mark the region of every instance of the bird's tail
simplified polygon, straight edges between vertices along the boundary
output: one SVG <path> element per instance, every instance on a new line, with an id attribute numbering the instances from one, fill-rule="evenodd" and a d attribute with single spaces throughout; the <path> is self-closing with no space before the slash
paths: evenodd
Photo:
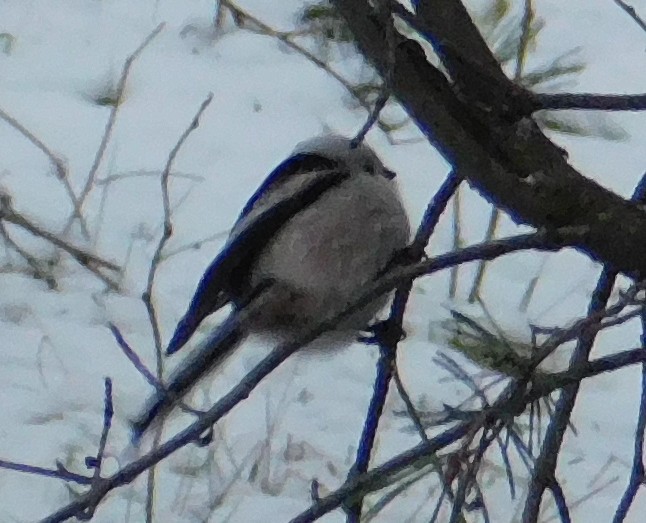
<path id="1" fill-rule="evenodd" d="M 144 434 L 156 420 L 165 416 L 200 380 L 223 362 L 244 339 L 245 334 L 238 321 L 237 315 L 234 311 L 223 324 L 192 352 L 171 376 L 167 386 L 164 390 L 158 390 L 149 401 L 146 407 L 137 419 L 132 422 L 132 439 L 134 443 L 138 443 Z"/>

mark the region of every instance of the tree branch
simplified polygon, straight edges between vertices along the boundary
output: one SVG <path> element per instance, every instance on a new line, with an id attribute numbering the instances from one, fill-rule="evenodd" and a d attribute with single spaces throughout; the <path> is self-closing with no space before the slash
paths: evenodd
<path id="1" fill-rule="evenodd" d="M 517 412 L 519 408 L 551 393 L 559 388 L 598 374 L 615 370 L 634 364 L 646 362 L 646 351 L 638 348 L 589 362 L 578 368 L 550 375 L 549 380 L 519 397 L 504 397 L 487 411 L 474 413 L 464 422 L 398 455 L 361 476 L 355 478 L 327 496 L 318 500 L 308 509 L 292 519 L 290 523 L 309 523 L 340 507 L 345 500 L 384 488 L 394 483 L 400 477 L 401 473 L 413 467 L 424 467 L 441 450 L 455 443 L 475 430 L 493 415 L 501 417 L 512 411 Z"/>
<path id="2" fill-rule="evenodd" d="M 406 307 L 412 287 L 412 280 L 398 287 L 394 297 L 389 318 L 386 322 L 381 337 L 378 332 L 375 337 L 380 347 L 380 356 L 377 366 L 377 373 L 373 387 L 373 394 L 364 423 L 364 427 L 358 447 L 355 462 L 348 475 L 348 480 L 367 472 L 379 422 L 382 414 L 392 377 L 396 374 L 396 355 Z M 443 184 L 428 205 L 415 237 L 407 253 L 410 259 L 417 261 L 423 257 L 426 246 L 451 198 L 457 190 L 463 179 L 454 172 L 450 172 Z M 363 498 L 358 496 L 346 508 L 348 523 L 360 521 Z"/>
<path id="3" fill-rule="evenodd" d="M 377 297 L 389 292 L 402 283 L 422 275 L 434 273 L 461 263 L 466 263 L 483 257 L 494 258 L 505 254 L 528 249 L 556 249 L 563 241 L 572 240 L 574 235 L 580 235 L 581 231 L 564 230 L 551 233 L 543 232 L 516 236 L 484 244 L 475 245 L 407 266 L 395 268 L 375 282 L 353 303 L 344 311 L 333 318 L 323 319 L 300 339 L 293 343 L 277 347 L 255 367 L 234 387 L 212 407 L 188 427 L 135 461 L 127 465 L 108 478 L 101 478 L 88 492 L 43 520 L 43 523 L 51 523 L 64 521 L 81 513 L 90 506 L 96 506 L 111 490 L 129 483 L 145 471 L 170 455 L 177 450 L 195 441 L 207 430 L 238 404 L 249 396 L 258 384 L 298 349 L 335 327 L 339 322 L 360 310 Z M 348 485 L 353 486 L 357 483 L 353 479 Z"/>
<path id="4" fill-rule="evenodd" d="M 570 422 L 571 414 L 575 404 L 579 389 L 579 383 L 574 383 L 562 392 L 556 407 L 555 412 L 550 421 L 543 444 L 535 465 L 528 491 L 523 514 L 523 523 L 533 522 L 537 520 L 544 491 L 554 479 L 558 456 L 565 432 Z M 606 308 L 609 299 L 618 274 L 610 265 L 604 265 L 588 308 L 588 317 L 596 315 Z M 571 360 L 571 366 L 580 365 L 587 361 L 596 337 L 596 332 L 581 332 Z M 644 176 L 635 190 L 633 197 L 634 202 L 642 202 L 646 196 L 646 176 Z"/>
<path id="5" fill-rule="evenodd" d="M 607 95 L 588 93 L 560 93 L 558 94 L 533 94 L 533 98 L 536 104 L 536 110 L 570 110 L 574 109 L 583 110 L 626 111 L 641 111 L 646 110 L 646 94 L 618 95 Z"/>
<path id="6" fill-rule="evenodd" d="M 421 33 L 437 50 L 453 81 L 449 82 L 446 76 L 429 63 L 420 45 L 396 32 L 394 36 L 395 54 L 392 87 L 393 93 L 430 141 L 456 170 L 488 199 L 505 210 L 518 222 L 546 228 L 587 225 L 590 233 L 573 245 L 594 259 L 608 262 L 617 269 L 630 275 L 646 274 L 646 212 L 635 203 L 629 202 L 580 174 L 567 163 L 567 154 L 545 137 L 536 124 L 527 115 L 532 113 L 532 100 L 505 76 L 459 0 L 420 1 L 416 16 L 411 15 Z M 388 72 L 388 49 L 385 41 L 386 29 L 365 0 L 333 0 L 354 34 L 360 50 L 383 76 Z"/>

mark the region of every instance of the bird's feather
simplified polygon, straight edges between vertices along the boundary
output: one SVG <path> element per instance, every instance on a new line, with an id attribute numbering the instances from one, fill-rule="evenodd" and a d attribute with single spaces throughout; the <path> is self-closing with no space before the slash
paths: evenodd
<path id="1" fill-rule="evenodd" d="M 258 257 L 272 237 L 296 214 L 310 205 L 329 190 L 341 183 L 351 175 L 348 171 L 340 169 L 336 161 L 314 154 L 298 154 L 290 158 L 278 166 L 267 178 L 246 204 L 237 222 L 248 216 L 254 207 L 261 202 L 262 197 L 270 188 L 274 189 L 286 180 L 296 175 L 321 171 L 325 171 L 325 176 L 313 177 L 291 196 L 276 203 L 256 216 L 238 232 L 232 235 L 224 249 L 207 268 L 198 285 L 197 289 L 186 313 L 177 326 L 166 351 L 167 354 L 172 354 L 184 346 L 204 319 L 230 300 L 245 301 L 247 296 L 255 290 L 246 287 L 245 282 L 249 281 L 248 275 Z"/>

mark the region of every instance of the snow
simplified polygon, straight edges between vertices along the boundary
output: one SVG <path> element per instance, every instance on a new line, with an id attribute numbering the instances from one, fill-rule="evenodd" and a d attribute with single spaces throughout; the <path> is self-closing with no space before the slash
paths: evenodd
<path id="1" fill-rule="evenodd" d="M 98 178 L 148 172 L 94 187 L 85 208 L 92 234 L 89 242 L 75 229 L 67 238 L 126 268 L 121 294 L 104 294 L 101 282 L 67 257 L 54 268 L 61 285 L 58 291 L 19 273 L 0 273 L 0 382 L 0 458 L 52 468 L 57 460 L 84 474 L 83 458 L 96 452 L 103 416 L 103 377 L 114 380 L 115 419 L 107 443 L 107 473 L 132 459 L 127 422 L 139 411 L 151 389 L 121 353 L 106 325 L 115 322 L 149 368 L 154 368 L 153 338 L 141 296 L 161 228 L 162 208 L 159 177 L 171 149 L 210 91 L 215 98 L 177 157 L 170 186 L 174 229 L 168 252 L 229 229 L 243 203 L 267 173 L 300 141 L 329 129 L 352 135 L 364 122 L 365 112 L 347 109 L 348 93 L 332 77 L 274 39 L 235 28 L 230 20 L 220 32 L 212 33 L 213 1 L 145 0 L 59 1 L 9 0 L 0 3 L 0 32 L 14 36 L 10 52 L 0 54 L 0 106 L 47 145 L 66 165 L 76 193 L 84 186 L 111 109 L 92 100 L 114 91 L 125 60 L 160 22 L 167 25 L 134 62 Z M 358 345 L 327 357 L 297 355 L 278 369 L 216 428 L 216 442 L 208 448 L 187 447 L 163 462 L 158 471 L 156 507 L 157 521 L 286 521 L 310 505 L 310 482 L 316 478 L 323 494 L 341 485 L 353 459 L 371 392 L 377 354 L 375 348 Z M 627 481 L 639 395 L 639 368 L 632 368 L 585 382 L 573 418 L 580 435 L 567 437 L 559 472 L 568 499 L 573 501 L 610 482 L 572 511 L 576 521 L 609 521 Z M 642 60 L 644 32 L 608 0 L 541 0 L 535 4 L 548 23 L 530 65 L 544 63 L 566 49 L 580 45 L 587 67 L 575 89 L 588 92 L 641 92 L 646 81 Z M 584 314 L 599 268 L 575 251 L 554 254 L 517 254 L 491 265 L 483 294 L 493 316 L 510 331 L 526 333 L 530 324 L 565 325 Z M 439 346 L 435 330 L 450 304 L 447 273 L 418 281 L 405 325 L 408 336 L 400 352 L 401 375 L 412 397 L 437 410 L 466 398 L 468 392 L 431 361 Z M 12 194 L 14 208 L 49 230 L 62 232 L 73 207 L 48 158 L 13 128 L 0 119 L 0 188 Z M 611 117 L 631 134 L 623 143 L 555 136 L 576 168 L 620 194 L 629 195 L 643 171 L 646 136 L 643 115 L 624 114 Z M 449 166 L 425 143 L 392 145 L 375 129 L 367 139 L 396 172 L 413 221 L 419 219 L 427 201 L 445 177 Z M 186 249 L 165 261 L 158 272 L 153 296 L 166 340 L 193 292 L 200 275 L 224 241 L 224 235 L 196 249 Z M 52 479 L 0 469 L 0 521 L 35 521 L 69 502 L 81 488 Z M 210 383 L 201 384 L 193 399 L 196 406 L 207 406 L 233 386 L 268 349 L 249 342 Z M 380 428 L 374 463 L 380 463 L 419 442 L 406 419 L 392 414 L 403 405 L 392 393 Z M 111 494 L 97 510 L 95 521 L 143 521 L 146 485 L 140 480 Z M 377 521 L 428 521 L 435 497 L 428 494 L 436 479 L 422 481 L 378 515 Z M 485 494 L 493 521 L 514 521 L 519 501 L 510 500 L 504 475 L 493 466 L 487 469 Z M 248 0 L 241 7 L 281 31 L 292 28 L 301 3 Z M 469 243 L 483 238 L 489 207 L 474 193 L 463 193 L 463 233 Z M 632 323 L 600 335 L 596 356 L 638 345 L 639 325 Z M 527 313 L 519 312 L 519 299 L 547 256 L 539 285 Z M 54 249 L 12 226 L 8 229 L 27 248 L 51 257 Z M 431 243 L 433 253 L 451 248 L 451 224 L 445 217 Z M 465 298 L 476 266 L 472 263 L 460 270 L 459 297 Z M 646 505 L 638 496 L 629 520 L 637 522 Z M 168 423 L 167 436 L 188 420 L 179 416 Z M 347 74 L 358 71 L 355 59 L 337 66 Z M 411 126 L 401 133 L 404 138 L 419 137 Z M 504 220 L 503 234 L 519 230 Z M 343 521 L 340 511 L 322 521 Z M 632 3 L 646 15 L 646 1 Z M 518 461 L 514 466 L 520 476 L 527 475 Z M 182 358 L 167 362 L 170 369 Z"/>

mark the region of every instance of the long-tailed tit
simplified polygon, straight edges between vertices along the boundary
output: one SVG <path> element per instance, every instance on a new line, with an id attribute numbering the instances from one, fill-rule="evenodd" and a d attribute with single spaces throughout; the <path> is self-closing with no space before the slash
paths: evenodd
<path id="1" fill-rule="evenodd" d="M 277 167 L 265 180 L 243 208 L 224 248 L 207 269 L 184 316 L 179 323 L 167 349 L 170 355 L 185 345 L 205 318 L 228 303 L 233 304 L 233 313 L 200 347 L 195 349 L 171 377 L 165 393 L 158 391 L 133 426 L 135 438 L 139 438 L 157 417 L 164 414 L 206 374 L 217 366 L 249 333 L 264 335 L 275 341 L 293 341 L 318 321 L 343 311 L 407 244 L 410 234 L 409 222 L 392 172 L 386 169 L 374 152 L 364 144 L 354 145 L 349 139 L 335 135 L 328 135 L 309 140 L 298 145 L 291 156 Z M 352 342 L 385 303 L 387 296 L 383 296 L 336 327 L 335 331 L 316 341 L 316 345 L 338 346 Z"/>

